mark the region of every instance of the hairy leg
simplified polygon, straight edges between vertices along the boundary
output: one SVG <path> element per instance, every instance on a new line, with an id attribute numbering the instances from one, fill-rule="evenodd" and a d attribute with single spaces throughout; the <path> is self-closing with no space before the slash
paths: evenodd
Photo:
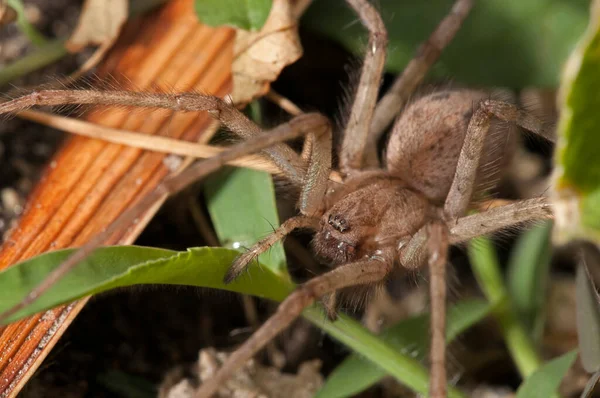
<path id="1" fill-rule="evenodd" d="M 224 280 L 225 283 L 231 283 L 244 271 L 251 261 L 267 250 L 278 241 L 282 239 L 296 229 L 303 228 L 308 228 L 315 229 L 318 225 L 319 219 L 303 216 L 297 216 L 289 219 L 282 223 L 280 227 L 264 239 L 255 244 L 253 247 L 237 257 L 226 273 Z"/>
<path id="2" fill-rule="evenodd" d="M 340 169 L 343 174 L 347 175 L 353 171 L 361 169 L 363 165 L 364 151 L 374 110 L 376 104 L 386 56 L 387 32 L 380 15 L 375 8 L 366 0 L 346 0 L 355 11 L 363 24 L 369 30 L 369 40 L 358 86 L 346 128 L 344 133 L 340 157 Z"/>
<path id="3" fill-rule="evenodd" d="M 446 397 L 446 348 L 445 343 L 446 337 L 446 272 L 447 258 L 449 246 L 448 239 L 448 231 L 444 222 L 432 222 L 428 227 L 429 238 L 428 243 L 428 260 L 430 279 L 430 295 L 431 317 L 430 327 L 431 333 L 430 362 L 430 380 L 429 395 L 433 398 L 439 398 Z"/>
<path id="4" fill-rule="evenodd" d="M 368 156 L 376 156 L 376 145 L 383 132 L 398 114 L 403 106 L 407 102 L 430 68 L 437 60 L 446 46 L 450 43 L 460 28 L 473 6 L 474 0 L 456 0 L 450 12 L 440 23 L 428 39 L 419 48 L 416 55 L 408 64 L 403 71 L 377 105 L 369 131 Z"/>
<path id="5" fill-rule="evenodd" d="M 271 235 L 257 243 L 248 251 L 238 257 L 230 267 L 225 277 L 225 283 L 230 283 L 241 274 L 252 260 L 297 228 L 308 228 L 317 229 L 319 218 L 323 211 L 322 204 L 328 184 L 328 180 L 331 169 L 331 162 L 332 132 L 330 128 L 321 128 L 308 134 L 302 156 L 308 158 L 308 166 L 298 204 L 301 215 L 287 220 Z"/>
<path id="6" fill-rule="evenodd" d="M 145 211 L 165 195 L 172 195 L 179 192 L 193 182 L 221 168 L 225 163 L 242 156 L 257 152 L 278 143 L 318 131 L 331 130 L 330 121 L 322 115 L 313 113 L 301 115 L 270 131 L 255 136 L 231 147 L 226 151 L 212 158 L 198 162 L 180 174 L 166 177 L 159 186 L 119 216 L 112 224 L 81 247 L 51 273 L 19 303 L 0 315 L 0 324 L 8 317 L 14 314 L 31 303 L 52 286 L 95 249 L 109 236 L 118 230 L 130 224 Z"/>
<path id="7" fill-rule="evenodd" d="M 214 376 L 208 380 L 204 381 L 196 393 L 195 398 L 206 398 L 212 396 L 225 381 L 238 369 L 250 359 L 270 341 L 285 329 L 296 319 L 301 315 L 304 310 L 318 299 L 341 288 L 378 282 L 384 279 L 392 269 L 392 262 L 387 259 L 383 260 L 378 258 L 344 265 L 325 274 L 314 278 L 298 288 L 280 304 L 275 314 L 270 318 L 240 347 L 232 354 Z"/>
<path id="8" fill-rule="evenodd" d="M 475 180 L 479 166 L 485 139 L 489 129 L 491 118 L 496 117 L 504 121 L 514 123 L 545 138 L 542 122 L 530 114 L 511 104 L 493 100 L 485 100 L 479 104 L 470 120 L 459 158 L 454 179 L 444 205 L 444 212 L 447 219 L 451 224 L 459 217 L 464 215 L 471 201 Z"/>
<path id="9" fill-rule="evenodd" d="M 547 197 L 541 197 L 522 200 L 463 217 L 458 218 L 450 229 L 449 234 L 450 244 L 459 244 L 479 236 L 488 235 L 506 228 L 523 223 L 539 221 L 553 218 L 552 207 Z M 398 253 L 402 266 L 408 269 L 416 269 L 423 265 L 426 258 L 426 247 L 428 236 L 427 225 L 418 231 L 411 239 L 399 248 Z"/>
<path id="10" fill-rule="evenodd" d="M 501 206 L 479 213 L 459 218 L 450 229 L 450 240 L 452 244 L 460 243 L 479 236 L 490 234 L 508 227 L 526 222 L 549 219 L 553 218 L 552 206 L 547 198 L 543 197 L 522 200 L 506 205 Z"/>
<path id="11" fill-rule="evenodd" d="M 308 164 L 299 200 L 297 205 L 301 214 L 308 217 L 318 217 L 322 215 L 323 211 L 323 201 L 328 186 L 328 182 L 332 166 L 332 130 L 331 128 L 310 133 L 305 148 L 303 148 L 302 155 L 308 159 Z"/>
<path id="12" fill-rule="evenodd" d="M 459 218 L 465 214 L 471 201 L 477 173 L 480 163 L 486 136 L 490 127 L 491 118 L 496 117 L 506 122 L 512 122 L 528 130 L 543 136 L 543 125 L 538 119 L 511 104 L 492 100 L 486 100 L 478 104 L 477 108 L 470 120 L 460 153 L 454 178 L 444 205 L 444 216 L 447 226 L 451 229 L 456 226 Z M 433 335 L 432 345 L 445 344 L 445 336 L 439 336 Z M 432 303 L 432 324 L 434 320 L 434 313 L 439 313 L 438 309 L 434 309 Z M 485 224 L 490 221 L 485 221 L 477 230 L 483 232 Z M 500 227 L 501 223 L 497 220 L 493 224 Z M 442 340 L 436 344 L 435 339 Z M 436 383 L 432 377 L 432 383 Z M 434 293 L 432 290 L 432 298 Z"/>
<path id="13" fill-rule="evenodd" d="M 170 94 L 166 93 L 148 93 L 129 91 L 73 90 L 40 90 L 6 102 L 0 102 L 0 115 L 17 113 L 35 106 L 47 106 L 71 104 L 84 105 L 84 104 L 141 107 L 150 108 L 160 108 L 183 112 L 207 111 L 241 139 L 248 139 L 262 132 L 261 128 L 249 119 L 231 104 L 217 97 L 195 93 Z M 301 158 L 288 146 L 282 143 L 278 143 L 270 148 L 265 148 L 264 152 L 282 171 L 291 182 L 299 186 L 303 184 L 305 173 L 305 165 Z"/>

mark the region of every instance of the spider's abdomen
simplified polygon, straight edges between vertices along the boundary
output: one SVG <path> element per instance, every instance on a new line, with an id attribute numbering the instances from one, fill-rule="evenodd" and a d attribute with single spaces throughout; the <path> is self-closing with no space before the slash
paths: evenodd
<path id="1" fill-rule="evenodd" d="M 315 235 L 312 245 L 316 255 L 326 262 L 332 265 L 337 265 L 354 261 L 363 257 L 372 255 L 378 250 L 386 246 L 395 245 L 400 238 L 412 235 L 424 224 L 428 206 L 427 200 L 421 195 L 407 188 L 397 180 L 385 178 L 352 191 L 335 202 L 325 213 L 321 219 L 320 228 Z"/>
<path id="2" fill-rule="evenodd" d="M 392 175 L 401 178 L 410 186 L 418 190 L 435 203 L 443 203 L 449 191 L 456 169 L 457 163 L 469 122 L 480 101 L 492 97 L 488 92 L 471 90 L 439 91 L 423 97 L 409 105 L 395 123 L 387 146 L 386 163 L 388 172 Z M 501 162 L 509 141 L 509 124 L 493 120 L 486 140 L 477 181 L 478 191 L 492 187 L 497 183 Z"/>

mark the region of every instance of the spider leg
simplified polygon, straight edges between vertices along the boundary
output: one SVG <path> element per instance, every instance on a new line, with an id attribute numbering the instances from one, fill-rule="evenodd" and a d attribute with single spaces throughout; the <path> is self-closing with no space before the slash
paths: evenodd
<path id="1" fill-rule="evenodd" d="M 552 207 L 547 198 L 543 197 L 521 200 L 514 203 L 493 208 L 489 210 L 475 214 L 459 218 L 450 229 L 450 240 L 452 244 L 457 244 L 482 235 L 486 235 L 510 226 L 530 221 L 549 219 L 553 219 Z"/>
<path id="2" fill-rule="evenodd" d="M 481 102 L 470 120 L 459 158 L 454 178 L 444 205 L 444 213 L 450 223 L 454 220 L 464 215 L 471 201 L 477 172 L 479 166 L 485 139 L 489 129 L 491 118 L 496 117 L 507 122 L 512 122 L 530 131 L 547 138 L 542 122 L 532 115 L 508 103 L 492 100 L 486 100 Z"/>
<path id="3" fill-rule="evenodd" d="M 430 351 L 430 378 L 429 397 L 442 398 L 446 397 L 446 350 L 445 344 L 446 340 L 446 272 L 447 256 L 449 245 L 449 232 L 445 222 L 439 220 L 429 222 L 418 230 L 409 241 L 399 247 L 398 256 L 403 267 L 410 269 L 416 269 L 422 266 L 427 259 L 429 270 L 430 283 L 429 287 L 431 312 L 430 319 L 431 340 Z"/>
<path id="4" fill-rule="evenodd" d="M 323 213 L 322 205 L 331 168 L 331 158 L 332 134 L 331 127 L 312 130 L 308 135 L 303 153 L 308 159 L 308 165 L 298 204 L 301 215 L 287 220 L 271 235 L 257 243 L 249 250 L 238 257 L 230 267 L 224 279 L 225 283 L 229 283 L 239 276 L 252 260 L 254 258 L 265 251 L 277 242 L 297 228 L 317 228 L 319 221 L 318 217 Z"/>
<path id="5" fill-rule="evenodd" d="M 526 222 L 553 218 L 552 206 L 547 197 L 539 197 L 530 199 L 520 200 L 506 205 L 500 206 L 481 212 L 456 219 L 449 232 L 449 239 L 451 244 L 459 244 L 479 236 L 488 235 L 505 228 Z M 425 248 L 428 236 L 426 227 L 422 227 L 407 243 L 400 248 L 398 253 L 402 266 L 410 270 L 419 268 L 425 262 Z"/>
<path id="6" fill-rule="evenodd" d="M 378 257 L 345 265 L 312 279 L 300 286 L 280 304 L 275 314 L 270 317 L 250 338 L 231 355 L 213 377 L 205 381 L 196 392 L 195 398 L 204 398 L 209 397 L 216 393 L 219 387 L 239 368 L 251 358 L 270 341 L 290 325 L 296 319 L 301 315 L 304 310 L 320 298 L 341 288 L 378 282 L 384 279 L 392 269 L 393 262 L 387 258 L 383 259 Z"/>
<path id="7" fill-rule="evenodd" d="M 428 261 L 430 277 L 430 295 L 431 317 L 430 327 L 431 333 L 430 360 L 430 380 L 429 395 L 433 398 L 439 398 L 446 397 L 447 390 L 446 383 L 447 378 L 446 373 L 446 348 L 445 346 L 446 338 L 446 267 L 449 244 L 448 239 L 448 230 L 444 222 L 433 222 L 428 225 Z"/>
<path id="8" fill-rule="evenodd" d="M 320 114 L 313 113 L 298 116 L 286 123 L 270 131 L 259 134 L 247 140 L 233 146 L 216 156 L 196 163 L 178 175 L 171 175 L 165 178 L 162 183 L 123 213 L 109 226 L 82 246 L 48 275 L 41 283 L 25 296 L 23 300 L 8 310 L 0 314 L 0 324 L 7 318 L 33 302 L 85 258 L 109 236 L 134 222 L 136 218 L 166 195 L 172 195 L 179 192 L 192 183 L 219 169 L 227 162 L 249 154 L 254 153 L 286 140 L 293 139 L 307 134 L 321 131 L 320 135 L 331 129 L 329 120 Z"/>
<path id="9" fill-rule="evenodd" d="M 40 90 L 6 102 L 0 102 L 0 115 L 17 113 L 35 106 L 47 106 L 71 104 L 82 104 L 124 106 L 169 109 L 173 111 L 186 112 L 206 111 L 209 113 L 240 138 L 246 139 L 253 137 L 262 132 L 262 129 L 231 104 L 215 96 L 192 93 L 171 94 L 167 93 L 148 93 L 129 91 L 73 90 Z M 305 166 L 303 161 L 287 144 L 278 143 L 263 151 L 282 171 L 291 182 L 299 186 L 303 184 L 305 173 Z"/>
<path id="10" fill-rule="evenodd" d="M 274 244 L 296 229 L 301 228 L 307 228 L 316 229 L 319 219 L 300 215 L 287 220 L 271 234 L 257 243 L 251 248 L 237 257 L 228 270 L 224 278 L 224 283 L 231 283 L 244 271 L 251 261 L 269 249 Z"/>
<path id="11" fill-rule="evenodd" d="M 443 228 L 454 227 L 458 219 L 465 214 L 471 201 L 476 176 L 486 136 L 489 130 L 491 118 L 496 117 L 508 122 L 513 122 L 531 131 L 541 134 L 542 130 L 541 122 L 532 116 L 510 104 L 491 100 L 482 101 L 470 120 L 459 158 L 454 179 L 444 205 L 444 215 L 447 220 Z M 431 350 L 431 395 L 437 397 L 445 397 L 446 386 L 445 361 L 445 315 L 440 313 L 445 310 L 445 273 L 439 269 L 445 265 L 445 259 L 443 264 L 432 261 L 432 244 L 429 245 L 431 277 L 430 294 L 432 299 L 431 308 L 432 339 Z M 442 234 L 438 228 L 432 228 L 430 239 L 437 241 L 443 240 L 447 248 L 447 230 L 444 230 L 446 238 L 441 238 Z M 502 223 L 496 223 L 496 227 Z"/>
<path id="12" fill-rule="evenodd" d="M 317 130 L 308 134 L 308 139 L 302 154 L 308 158 L 308 164 L 299 200 L 297 205 L 301 214 L 310 217 L 317 217 L 323 214 L 323 199 L 325 196 L 328 185 L 328 181 L 332 166 L 332 129 L 331 128 Z"/>
<path id="13" fill-rule="evenodd" d="M 387 32 L 381 17 L 373 5 L 365 0 L 347 0 L 350 6 L 354 9 L 362 23 L 369 30 L 369 40 L 357 90 L 344 133 L 340 157 L 340 169 L 342 173 L 347 175 L 354 170 L 362 169 L 365 148 L 371 122 L 377 99 L 386 56 Z"/>
<path id="14" fill-rule="evenodd" d="M 321 303 L 325 309 L 326 315 L 329 320 L 333 322 L 337 319 L 338 304 L 338 292 L 333 292 L 327 295 L 322 298 Z"/>
<path id="15" fill-rule="evenodd" d="M 401 74 L 395 81 L 392 86 L 379 102 L 370 125 L 367 150 L 367 157 L 376 159 L 376 151 L 377 143 L 383 132 L 389 125 L 410 97 L 416 88 L 421 82 L 428 71 L 457 33 L 473 6 L 475 0 L 456 0 L 448 15 L 442 20 L 428 39 L 419 48 L 415 57 L 410 61 Z"/>

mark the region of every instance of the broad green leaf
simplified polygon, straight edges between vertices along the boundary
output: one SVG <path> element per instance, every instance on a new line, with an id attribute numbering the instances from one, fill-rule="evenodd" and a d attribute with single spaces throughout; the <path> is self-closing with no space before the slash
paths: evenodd
<path id="1" fill-rule="evenodd" d="M 431 74 L 438 77 L 449 77 L 462 84 L 481 86 L 504 86 L 518 88 L 529 86 L 557 86 L 563 63 L 585 27 L 588 13 L 588 0 L 488 0 L 475 2 L 475 7 L 455 39 L 444 52 Z M 425 41 L 443 17 L 449 12 L 454 0 L 378 0 L 377 4 L 388 30 L 390 40 L 387 65 L 388 71 L 399 72 L 415 54 L 419 44 Z M 363 27 L 343 0 L 314 1 L 303 19 L 303 25 L 334 39 L 361 58 L 365 50 L 366 40 Z"/>
<path id="2" fill-rule="evenodd" d="M 228 25 L 247 30 L 259 30 L 265 22 L 269 14 L 273 0 L 195 0 L 195 11 L 201 21 L 206 24 L 211 26 Z"/>
<path id="3" fill-rule="evenodd" d="M 139 284 L 170 284 L 217 288 L 279 301 L 283 300 L 295 287 L 291 282 L 274 274 L 268 267 L 255 266 L 233 283 L 224 286 L 222 281 L 226 270 L 239 252 L 224 248 L 193 248 L 183 252 L 135 246 L 112 246 L 98 249 L 30 306 L 11 317 L 9 322 L 76 299 L 111 289 Z M 305 311 L 305 317 L 335 338 L 379 365 L 402 383 L 418 392 L 425 393 L 429 382 L 427 370 L 416 360 L 400 352 L 350 318 L 341 314 L 336 322 L 329 322 L 322 310 L 314 306 Z M 43 254 L 0 272 L 0 312 L 7 310 L 18 302 L 52 270 L 68 257 L 75 249 L 68 249 Z M 466 398 L 457 390 L 451 387 L 448 394 L 452 398 Z"/>
<path id="4" fill-rule="evenodd" d="M 386 372 L 378 366 L 379 362 L 367 360 L 363 355 L 352 354 L 339 365 L 329 377 L 317 396 L 321 398 L 345 397 L 357 394 L 374 384 L 386 376 Z M 383 332 L 379 338 L 398 351 L 413 358 L 418 361 L 422 361 L 428 351 L 430 335 L 423 332 L 428 330 L 429 314 L 422 314 L 402 321 Z M 486 302 L 479 300 L 472 300 L 460 303 L 452 307 L 448 313 L 447 339 L 450 343 L 455 337 L 485 317 L 491 311 L 491 306 Z"/>
<path id="5" fill-rule="evenodd" d="M 586 270 L 586 263 L 580 262 L 577 267 L 576 276 L 576 306 L 577 322 L 578 342 L 581 354 L 582 365 L 587 372 L 596 372 L 600 370 L 600 304 L 597 292 Z"/>
<path id="6" fill-rule="evenodd" d="M 195 248 L 182 252 L 135 246 L 101 248 L 97 250 L 31 305 L 10 318 L 9 322 L 77 299 L 119 287 L 141 284 L 162 284 L 189 285 L 222 289 L 280 301 L 290 293 L 294 287 L 292 283 L 275 275 L 268 267 L 251 266 L 248 272 L 233 283 L 225 285 L 222 278 L 238 252 L 233 250 L 222 248 Z M 17 303 L 53 269 L 66 259 L 73 249 L 67 249 L 44 254 L 11 267 L 0 273 L 0 312 L 7 310 Z"/>
<path id="7" fill-rule="evenodd" d="M 272 179 L 268 173 L 242 168 L 229 168 L 206 180 L 204 187 L 209 212 L 219 240 L 223 246 L 240 250 L 248 249 L 255 243 L 270 234 L 279 224 Z M 278 274 L 287 275 L 285 259 L 282 243 L 278 243 L 259 257 L 259 262 Z"/>
<path id="8" fill-rule="evenodd" d="M 516 398 L 547 398 L 552 396 L 556 393 L 561 381 L 570 367 L 573 363 L 577 355 L 577 351 L 572 351 L 550 361 L 543 365 L 522 383 L 517 392 Z"/>
<path id="9" fill-rule="evenodd" d="M 520 236 L 510 255 L 507 273 L 507 285 L 511 300 L 521 321 L 535 342 L 542 338 L 544 319 L 544 306 L 549 278 L 549 269 L 552 250 L 550 244 L 550 234 L 552 226 L 550 221 L 529 230 Z"/>
<path id="10" fill-rule="evenodd" d="M 594 0 L 589 25 L 577 47 L 573 52 L 566 66 L 562 84 L 559 103 L 560 117 L 558 129 L 559 139 L 555 155 L 555 168 L 553 180 L 554 200 L 556 220 L 556 237 L 561 241 L 577 238 L 587 238 L 600 243 L 600 158 L 597 153 L 600 148 L 600 114 L 598 110 L 600 106 L 600 43 L 600 2 Z"/>

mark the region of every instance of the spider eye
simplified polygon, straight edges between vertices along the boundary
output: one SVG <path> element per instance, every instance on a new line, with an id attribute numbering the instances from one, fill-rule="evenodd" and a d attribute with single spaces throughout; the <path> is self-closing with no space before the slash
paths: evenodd
<path id="1" fill-rule="evenodd" d="M 344 233 L 350 229 L 346 220 L 338 215 L 334 215 L 330 214 L 328 218 L 328 224 L 340 232 Z"/>

